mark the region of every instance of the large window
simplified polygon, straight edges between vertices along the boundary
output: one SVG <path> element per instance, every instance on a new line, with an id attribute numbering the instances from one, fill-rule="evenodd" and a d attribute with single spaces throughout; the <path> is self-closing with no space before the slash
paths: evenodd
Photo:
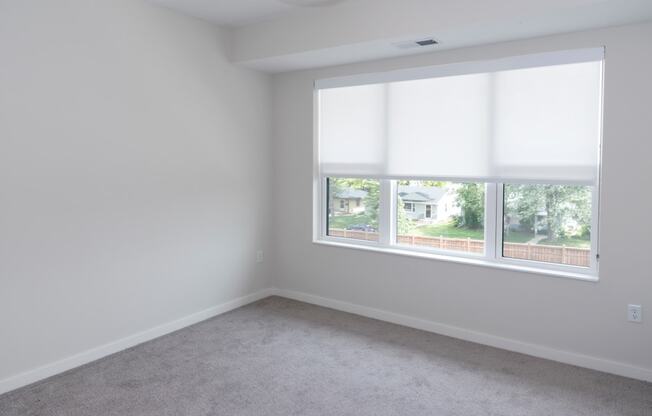
<path id="1" fill-rule="evenodd" d="M 397 252 L 432 253 L 436 258 L 457 257 L 502 267 L 542 270 L 567 275 L 597 276 L 598 254 L 598 208 L 601 129 L 603 48 L 524 56 L 490 61 L 323 80 L 316 83 L 317 115 L 315 239 L 356 244 Z"/>

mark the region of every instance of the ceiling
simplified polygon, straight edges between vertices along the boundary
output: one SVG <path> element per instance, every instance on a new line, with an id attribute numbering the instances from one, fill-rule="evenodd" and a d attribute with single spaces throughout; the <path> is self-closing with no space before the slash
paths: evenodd
<path id="1" fill-rule="evenodd" d="M 149 0 L 150 2 L 230 28 L 232 33 L 232 59 L 235 63 L 268 72 L 281 72 L 414 54 L 578 31 L 652 20 L 652 0 Z M 416 41 L 434 37 L 440 44 L 419 48 L 413 47 Z"/>
<path id="2" fill-rule="evenodd" d="M 254 23 L 274 18 L 296 9 L 311 7 L 319 8 L 332 6 L 345 0 L 149 0 L 153 3 L 196 17 L 229 27 L 236 27 Z"/>

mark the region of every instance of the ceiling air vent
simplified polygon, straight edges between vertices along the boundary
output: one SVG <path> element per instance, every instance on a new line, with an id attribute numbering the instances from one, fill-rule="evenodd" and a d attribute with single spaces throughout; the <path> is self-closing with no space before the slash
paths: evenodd
<path id="1" fill-rule="evenodd" d="M 424 39 L 414 40 L 398 42 L 393 44 L 400 49 L 409 49 L 434 46 L 439 42 L 432 38 L 426 38 Z"/>
<path id="2" fill-rule="evenodd" d="M 439 43 L 435 40 L 431 38 L 430 39 L 426 39 L 417 41 L 415 43 L 420 46 L 426 46 L 435 45 Z"/>

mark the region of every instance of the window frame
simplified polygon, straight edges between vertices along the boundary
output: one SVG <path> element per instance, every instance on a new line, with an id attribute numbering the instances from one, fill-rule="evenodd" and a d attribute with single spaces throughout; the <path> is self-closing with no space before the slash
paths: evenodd
<path id="1" fill-rule="evenodd" d="M 496 182 L 485 182 L 485 219 L 484 230 L 485 250 L 483 254 L 468 253 L 424 247 L 418 247 L 398 244 L 396 237 L 397 199 L 397 179 L 390 179 L 363 177 L 367 179 L 376 179 L 380 182 L 378 225 L 379 241 L 359 240 L 328 235 L 328 176 L 320 172 L 319 153 L 319 84 L 315 82 L 313 89 L 313 235 L 313 243 L 399 255 L 509 270 L 595 282 L 599 281 L 600 209 L 603 122 L 601 118 L 596 183 L 591 187 L 591 232 L 590 267 L 585 267 L 503 257 L 503 207 L 504 183 Z M 431 76 L 432 68 L 422 73 L 422 69 L 416 68 L 410 79 L 427 78 Z M 604 98 L 604 71 L 600 101 L 600 113 L 603 118 Z M 322 85 L 336 85 L 342 81 L 338 79 L 320 81 Z M 347 83 L 357 83 L 358 78 L 366 79 L 367 75 L 358 75 L 346 80 Z M 362 177 L 359 175 L 329 175 L 334 178 L 347 178 Z M 418 178 L 438 181 L 450 181 L 450 178 L 432 177 L 434 178 Z"/>
<path id="2" fill-rule="evenodd" d="M 398 180 L 390 179 L 364 178 L 378 180 L 380 185 L 378 223 L 379 241 L 358 240 L 351 238 L 328 236 L 328 178 L 351 178 L 357 175 L 337 176 L 326 176 L 318 174 L 316 184 L 317 190 L 315 204 L 317 208 L 313 222 L 317 225 L 313 243 L 330 243 L 353 248 L 358 247 L 397 254 L 408 255 L 413 254 L 418 257 L 428 257 L 438 260 L 461 262 L 470 262 L 474 264 L 502 268 L 594 281 L 598 281 L 599 251 L 599 184 L 591 187 L 591 211 L 592 217 L 590 266 L 586 267 L 524 259 L 509 258 L 502 255 L 503 245 L 503 207 L 504 183 L 489 182 L 485 184 L 484 253 L 473 253 L 402 244 L 397 242 L 397 194 Z M 429 178 L 434 181 L 446 181 L 446 178 Z"/>

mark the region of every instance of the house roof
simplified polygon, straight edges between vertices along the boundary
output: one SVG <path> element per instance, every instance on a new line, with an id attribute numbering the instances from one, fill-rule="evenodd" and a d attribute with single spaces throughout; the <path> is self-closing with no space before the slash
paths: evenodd
<path id="1" fill-rule="evenodd" d="M 345 188 L 338 191 L 335 195 L 336 197 L 342 199 L 352 199 L 363 198 L 367 196 L 367 191 L 359 189 Z"/>
<path id="2" fill-rule="evenodd" d="M 403 201 L 412 202 L 424 202 L 435 203 L 439 202 L 444 195 L 448 192 L 448 188 L 438 187 L 407 186 L 403 185 L 399 185 L 398 190 L 399 195 Z"/>
<path id="3" fill-rule="evenodd" d="M 400 185 L 398 187 L 398 193 L 402 200 L 409 202 L 438 203 L 444 195 L 448 192 L 448 188 L 436 187 L 410 186 Z M 368 192 L 360 189 L 347 188 L 343 188 L 335 194 L 336 197 L 342 199 L 361 199 L 366 197 Z"/>

